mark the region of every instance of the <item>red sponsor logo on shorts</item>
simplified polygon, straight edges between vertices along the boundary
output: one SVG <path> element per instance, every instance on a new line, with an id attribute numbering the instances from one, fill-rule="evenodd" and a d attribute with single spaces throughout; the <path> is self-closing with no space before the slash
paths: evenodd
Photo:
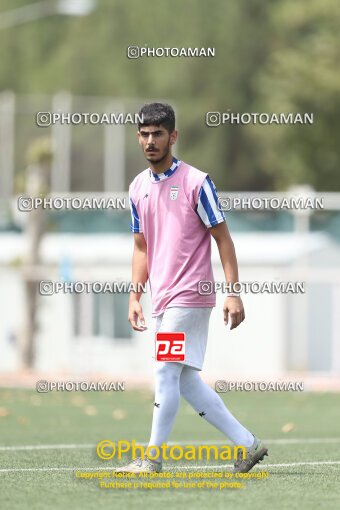
<path id="1" fill-rule="evenodd" d="M 155 340 L 156 356 L 156 361 L 184 361 L 185 357 L 185 332 L 160 332 L 156 334 Z"/>

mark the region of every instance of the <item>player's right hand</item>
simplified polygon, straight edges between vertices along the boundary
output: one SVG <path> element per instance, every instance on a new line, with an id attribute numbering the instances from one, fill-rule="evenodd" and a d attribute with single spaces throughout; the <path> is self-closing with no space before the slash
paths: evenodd
<path id="1" fill-rule="evenodd" d="M 129 309 L 128 320 L 135 331 L 144 331 L 149 328 L 145 325 L 145 321 L 141 304 L 136 300 L 129 302 Z M 137 324 L 139 320 L 140 324 Z"/>

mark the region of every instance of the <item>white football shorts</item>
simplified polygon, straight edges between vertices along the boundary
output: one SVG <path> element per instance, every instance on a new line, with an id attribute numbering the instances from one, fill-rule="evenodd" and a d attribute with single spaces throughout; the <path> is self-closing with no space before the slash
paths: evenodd
<path id="1" fill-rule="evenodd" d="M 212 311 L 212 307 L 168 307 L 163 313 L 158 316 L 153 318 L 153 327 L 154 335 L 158 332 L 185 332 L 185 360 L 176 362 L 192 367 L 197 370 L 202 370 L 207 344 L 210 316 Z"/>

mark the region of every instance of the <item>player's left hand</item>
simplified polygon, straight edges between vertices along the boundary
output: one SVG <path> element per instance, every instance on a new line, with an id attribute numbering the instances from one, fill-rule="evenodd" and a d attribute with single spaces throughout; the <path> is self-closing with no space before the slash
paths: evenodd
<path id="1" fill-rule="evenodd" d="M 230 317 L 230 331 L 240 325 L 245 318 L 245 313 L 243 303 L 240 297 L 227 297 L 224 303 L 223 310 L 224 318 L 224 322 L 226 326 L 228 323 L 228 314 Z"/>

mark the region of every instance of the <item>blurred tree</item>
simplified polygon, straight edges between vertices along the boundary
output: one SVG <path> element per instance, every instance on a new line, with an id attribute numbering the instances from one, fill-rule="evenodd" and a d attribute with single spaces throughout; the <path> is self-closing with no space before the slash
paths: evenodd
<path id="1" fill-rule="evenodd" d="M 277 190 L 294 184 L 308 183 L 318 190 L 340 190 L 340 178 L 339 165 L 340 147 L 338 137 L 340 119 L 339 115 L 340 103 L 340 75 L 339 71 L 340 53 L 340 8 L 337 0 L 311 0 L 307 3 L 290 0 L 283 0 L 273 4 L 270 10 L 270 30 L 267 36 L 271 39 L 272 49 L 263 68 L 257 77 L 258 101 L 258 108 L 265 107 L 271 111 L 314 112 L 314 124 L 276 127 L 266 127 L 260 126 L 252 131 L 260 146 L 261 165 L 267 174 L 274 177 Z"/>
<path id="2" fill-rule="evenodd" d="M 167 100 L 176 106 L 180 135 L 178 156 L 212 175 L 219 190 L 266 190 L 287 188 L 290 184 L 304 182 L 318 189 L 340 189 L 340 175 L 338 171 L 339 152 L 335 138 L 340 88 L 336 65 L 339 59 L 339 17 L 336 0 L 297 2 L 290 0 L 241 0 L 237 2 L 186 0 L 185 4 L 179 0 L 160 0 L 148 7 L 136 0 L 101 0 L 95 12 L 87 17 L 75 19 L 56 17 L 31 23 L 13 30 L 0 32 L 0 41 L 3 57 L 0 63 L 0 89 L 12 89 L 17 92 L 33 92 L 52 93 L 65 89 L 75 94 L 144 98 L 148 100 Z M 213 128 L 205 126 L 205 112 L 210 111 L 228 111 L 236 112 L 314 112 L 316 122 L 311 126 L 298 126 L 227 125 Z M 152 58 L 128 59 L 125 52 L 130 45 L 154 47 L 216 47 L 215 58 Z M 3 4 L 12 7 L 24 4 L 23 0 L 3 0 Z M 141 168 L 128 170 L 135 175 Z"/>
<path id="3" fill-rule="evenodd" d="M 34 364 L 35 356 L 36 317 L 38 304 L 39 279 L 36 272 L 40 262 L 40 247 L 45 225 L 45 210 L 39 207 L 31 210 L 28 214 L 25 230 L 27 246 L 24 258 L 22 269 L 24 288 L 25 302 L 24 325 L 20 341 L 21 363 L 23 368 L 32 368 Z M 48 180 L 53 156 L 51 140 L 43 138 L 36 140 L 30 145 L 27 156 L 27 163 L 26 194 L 33 199 L 46 196 L 48 189 Z"/>

